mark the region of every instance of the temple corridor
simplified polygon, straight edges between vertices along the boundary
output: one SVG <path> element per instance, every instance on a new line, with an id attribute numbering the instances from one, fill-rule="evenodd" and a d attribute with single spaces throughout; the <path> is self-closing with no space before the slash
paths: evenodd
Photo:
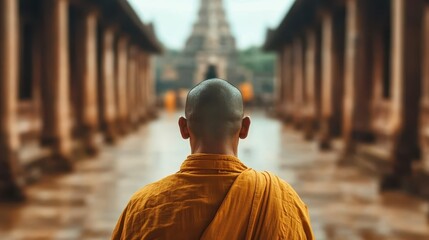
<path id="1" fill-rule="evenodd" d="M 0 239 L 10 240 L 27 239 L 58 239 L 62 240 L 83 239 L 108 239 L 118 217 L 132 193 L 141 187 L 176 171 L 189 152 L 187 142 L 181 139 L 176 122 L 180 114 L 162 112 L 158 119 L 143 126 L 135 133 L 128 136 L 113 146 L 103 146 L 99 157 L 77 161 L 75 172 L 68 174 L 51 175 L 28 187 L 28 201 L 24 203 L 0 203 Z M 294 186 L 309 207 L 316 239 L 323 240 L 382 239 L 397 240 L 429 239 L 429 226 L 427 222 L 428 203 L 401 192 L 389 192 L 379 193 L 377 179 L 369 174 L 365 174 L 353 167 L 338 167 L 336 163 L 340 142 L 334 142 L 334 150 L 323 152 L 318 150 L 317 143 L 305 141 L 302 133 L 286 127 L 276 120 L 268 118 L 261 110 L 249 113 L 252 118 L 252 126 L 250 136 L 240 144 L 239 156 L 248 166 L 260 170 L 268 170 L 274 172 Z"/>

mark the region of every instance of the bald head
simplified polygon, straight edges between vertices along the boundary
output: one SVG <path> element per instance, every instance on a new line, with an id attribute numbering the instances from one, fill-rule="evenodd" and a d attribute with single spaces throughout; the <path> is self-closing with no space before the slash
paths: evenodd
<path id="1" fill-rule="evenodd" d="M 185 112 L 189 129 L 199 138 L 217 140 L 221 140 L 232 136 L 240 131 L 242 118 L 243 118 L 243 105 L 242 96 L 239 90 L 231 84 L 224 80 L 218 79 L 210 79 L 202 82 L 192 89 L 189 93 L 187 98 Z"/>

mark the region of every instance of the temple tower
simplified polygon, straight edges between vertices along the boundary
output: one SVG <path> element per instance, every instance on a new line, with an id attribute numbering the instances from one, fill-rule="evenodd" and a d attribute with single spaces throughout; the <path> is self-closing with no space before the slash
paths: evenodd
<path id="1" fill-rule="evenodd" d="M 231 32 L 225 13 L 222 0 L 201 0 L 200 7 L 197 20 L 193 27 L 192 33 L 187 40 L 183 52 L 183 58 L 179 66 L 180 79 L 183 87 L 189 87 L 205 79 L 206 76 L 213 76 L 213 74 L 220 78 L 227 79 L 232 82 L 239 82 L 241 79 L 237 73 L 236 62 L 237 53 L 235 39 Z"/>

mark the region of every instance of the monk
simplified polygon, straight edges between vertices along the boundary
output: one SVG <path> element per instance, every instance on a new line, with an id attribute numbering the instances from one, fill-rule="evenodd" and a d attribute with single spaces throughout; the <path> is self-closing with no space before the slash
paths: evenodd
<path id="1" fill-rule="evenodd" d="M 196 86 L 188 93 L 185 110 L 185 117 L 180 117 L 178 123 L 182 137 L 190 142 L 191 153 L 182 164 L 178 172 L 159 181 L 146 186 L 134 194 L 119 219 L 113 233 L 112 239 L 223 239 L 268 239 L 308 240 L 314 239 L 311 227 L 307 208 L 290 185 L 270 172 L 259 172 L 247 167 L 239 160 L 237 150 L 239 140 L 247 137 L 251 121 L 249 117 L 244 117 L 242 97 L 240 91 L 225 80 L 209 79 Z"/>

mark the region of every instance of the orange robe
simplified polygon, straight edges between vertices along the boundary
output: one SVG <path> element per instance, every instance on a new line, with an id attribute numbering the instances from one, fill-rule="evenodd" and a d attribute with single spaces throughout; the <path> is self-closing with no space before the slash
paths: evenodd
<path id="1" fill-rule="evenodd" d="M 123 212 L 113 232 L 112 239 L 271 239 L 310 240 L 314 239 L 310 224 L 307 208 L 293 189 L 288 184 L 269 172 L 258 172 L 245 166 L 240 160 L 233 156 L 206 154 L 195 154 L 189 156 L 183 163 L 179 172 L 147 186 L 135 193 Z"/>

